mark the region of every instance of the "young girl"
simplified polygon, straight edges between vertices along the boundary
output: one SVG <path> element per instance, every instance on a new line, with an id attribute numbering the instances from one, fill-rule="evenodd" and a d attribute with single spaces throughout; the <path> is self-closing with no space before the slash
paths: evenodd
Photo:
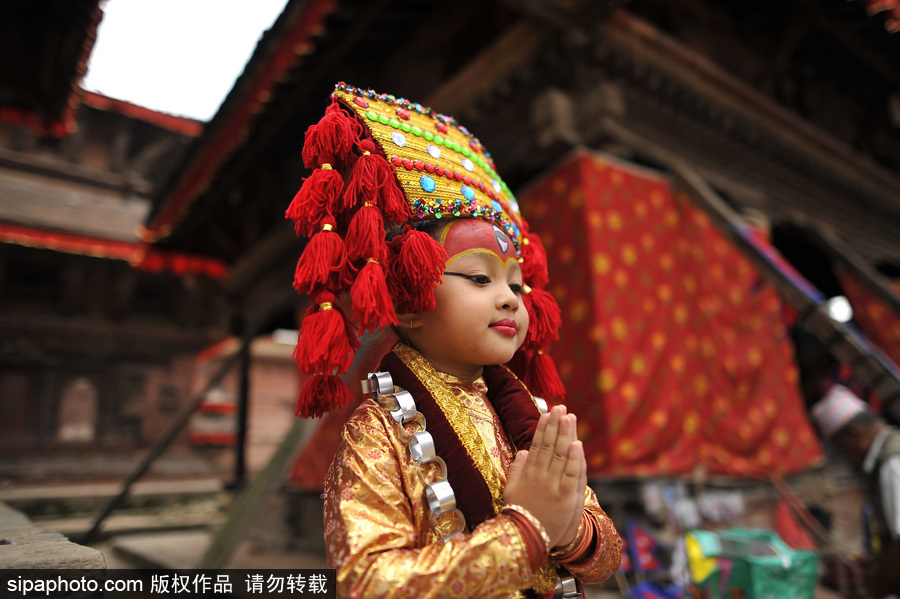
<path id="1" fill-rule="evenodd" d="M 361 331 L 391 324 L 401 339 L 362 386 L 368 395 L 347 423 L 325 485 L 325 534 L 329 561 L 337 570 L 339 597 L 467 597 L 580 596 L 578 581 L 597 584 L 613 575 L 620 565 L 621 540 L 586 483 L 586 464 L 574 417 L 561 404 L 544 414 L 524 383 L 504 364 L 517 363 L 521 373 L 552 392 L 559 389 L 542 351 L 555 335 L 553 308 L 541 287 L 546 283 L 539 247 L 479 142 L 453 120 L 408 102 L 339 84 L 334 97 L 358 116 L 356 121 L 337 102 L 308 134 L 303 159 L 315 170 L 288 211 L 301 232 L 315 233 L 298 266 L 295 286 L 315 300 L 301 330 L 296 359 L 312 377 L 300 396 L 300 415 L 317 415 L 346 399 L 333 377 L 349 368 L 355 340 L 335 299 L 347 287 Z M 400 225 L 429 220 L 426 226 L 408 227 L 387 245 L 383 243 L 384 220 Z M 333 174 L 335 162 L 349 172 L 346 185 Z"/>

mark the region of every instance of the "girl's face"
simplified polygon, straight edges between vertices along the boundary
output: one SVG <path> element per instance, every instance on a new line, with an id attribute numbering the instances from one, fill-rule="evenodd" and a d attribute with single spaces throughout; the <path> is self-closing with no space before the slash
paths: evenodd
<path id="1" fill-rule="evenodd" d="M 522 301 L 523 279 L 512 242 L 499 228 L 478 219 L 466 219 L 452 222 L 443 229 L 439 239 L 449 256 L 441 282 L 435 289 L 436 309 L 413 317 L 408 337 L 413 346 L 439 370 L 471 382 L 482 375 L 483 366 L 507 363 L 524 340 L 530 319 Z"/>

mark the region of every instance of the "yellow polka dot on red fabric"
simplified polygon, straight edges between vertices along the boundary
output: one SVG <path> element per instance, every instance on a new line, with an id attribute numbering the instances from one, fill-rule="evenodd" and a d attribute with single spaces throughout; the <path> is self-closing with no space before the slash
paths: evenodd
<path id="1" fill-rule="evenodd" d="M 759 347 L 755 346 L 751 346 L 747 351 L 747 357 L 749 361 L 752 366 L 757 367 L 762 363 L 763 357 L 762 353 Z"/>
<path id="2" fill-rule="evenodd" d="M 790 385 L 794 385 L 798 383 L 799 379 L 799 371 L 793 364 L 789 364 L 785 371 L 785 382 Z"/>
<path id="3" fill-rule="evenodd" d="M 694 295 L 697 291 L 697 283 L 695 278 L 691 276 L 686 276 L 683 281 L 683 286 L 685 290 L 689 295 Z"/>
<path id="4" fill-rule="evenodd" d="M 631 363 L 631 372 L 636 375 L 641 375 L 645 374 L 647 366 L 646 360 L 643 355 L 638 354 L 633 357 Z"/>
<path id="5" fill-rule="evenodd" d="M 618 212 L 612 211 L 607 216 L 607 223 L 609 227 L 612 231 L 618 231 L 622 229 L 623 225 L 623 221 L 621 216 Z"/>
<path id="6" fill-rule="evenodd" d="M 566 177 L 557 177 L 553 179 L 552 186 L 553 192 L 557 195 L 563 195 L 566 191 L 568 187 Z"/>
<path id="7" fill-rule="evenodd" d="M 657 296 L 662 303 L 667 303 L 671 300 L 672 296 L 672 288 L 667 284 L 661 284 L 657 289 Z"/>
<path id="8" fill-rule="evenodd" d="M 612 334 L 615 339 L 622 340 L 626 338 L 629 333 L 628 325 L 625 319 L 617 316 L 613 319 L 612 326 Z"/>
<path id="9" fill-rule="evenodd" d="M 600 275 L 604 275 L 608 273 L 610 269 L 610 261 L 607 255 L 602 253 L 598 253 L 593 257 L 592 261 L 593 269 L 595 273 Z"/>
<path id="10" fill-rule="evenodd" d="M 610 392 L 616 387 L 617 379 L 615 372 L 609 368 L 603 368 L 597 378 L 597 385 L 600 390 L 604 392 Z"/>
<path id="11" fill-rule="evenodd" d="M 708 382 L 707 377 L 701 374 L 696 376 L 693 383 L 694 390 L 697 395 L 701 397 L 705 396 L 705 395 L 708 390 Z"/>
<path id="12" fill-rule="evenodd" d="M 696 434 L 699 424 L 700 420 L 699 415 L 695 412 L 689 412 L 684 420 L 683 429 L 686 434 L 691 435 Z"/>
<path id="13" fill-rule="evenodd" d="M 713 408 L 716 413 L 720 415 L 726 414 L 730 411 L 730 406 L 728 400 L 722 395 L 717 395 L 713 401 Z"/>
<path id="14" fill-rule="evenodd" d="M 666 343 L 666 335 L 661 332 L 655 332 L 652 336 L 651 343 L 654 349 L 658 351 L 664 348 Z"/>
<path id="15" fill-rule="evenodd" d="M 577 209 L 581 207 L 584 203 L 584 193 L 582 189 L 578 189 L 573 191 L 569 195 L 568 204 L 571 209 Z"/>
<path id="16" fill-rule="evenodd" d="M 589 304 L 583 297 L 571 303 L 571 315 L 573 322 L 578 323 L 584 322 L 589 315 Z"/>
<path id="17" fill-rule="evenodd" d="M 639 218 L 644 218 L 648 212 L 648 206 L 644 201 L 640 200 L 634 203 L 634 211 L 635 215 Z"/>
<path id="18" fill-rule="evenodd" d="M 663 271 L 671 271 L 674 265 L 674 259 L 670 252 L 665 252 L 660 255 L 659 260 L 659 264 Z"/>
<path id="19" fill-rule="evenodd" d="M 790 436 L 786 430 L 780 428 L 775 431 L 774 438 L 776 445 L 783 448 L 788 446 L 790 440 Z"/>

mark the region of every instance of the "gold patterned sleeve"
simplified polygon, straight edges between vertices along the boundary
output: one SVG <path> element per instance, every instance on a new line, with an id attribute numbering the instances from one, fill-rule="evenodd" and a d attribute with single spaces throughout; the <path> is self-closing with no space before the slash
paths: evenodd
<path id="1" fill-rule="evenodd" d="M 623 543 L 612 521 L 601 508 L 594 492 L 589 487 L 586 492 L 585 505 L 585 512 L 593 522 L 597 537 L 590 556 L 585 559 L 579 560 L 578 564 L 567 564 L 566 568 L 584 584 L 598 584 L 612 577 L 620 566 Z"/>
<path id="2" fill-rule="evenodd" d="M 396 597 L 505 597 L 530 586 L 533 576 L 524 542 L 516 526 L 508 516 L 501 515 L 483 523 L 469 534 L 460 534 L 444 543 L 434 532 L 424 494 L 424 485 L 417 472 L 418 467 L 397 435 L 387 414 L 373 402 L 366 400 L 343 429 L 342 440 L 325 483 L 325 535 L 329 564 L 337 570 L 338 597 L 369 597 L 390 595 Z"/>

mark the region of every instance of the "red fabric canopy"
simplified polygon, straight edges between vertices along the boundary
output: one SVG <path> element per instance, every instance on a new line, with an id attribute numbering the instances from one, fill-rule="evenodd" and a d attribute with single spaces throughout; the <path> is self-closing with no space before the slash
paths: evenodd
<path id="1" fill-rule="evenodd" d="M 880 349 L 896 364 L 900 365 L 900 317 L 888 301 L 881 298 L 864 283 L 850 269 L 839 267 L 837 273 L 840 283 L 853 310 L 853 316 L 860 329 L 871 342 Z"/>
<path id="2" fill-rule="evenodd" d="M 568 391 L 567 405 L 578 415 L 591 475 L 685 475 L 700 467 L 713 474 L 753 477 L 791 474 L 821 460 L 821 450 L 804 411 L 782 300 L 685 194 L 674 193 L 667 178 L 605 157 L 580 151 L 518 198 L 525 216 L 548 250 L 551 276 L 550 288 L 563 310 L 561 340 L 550 349 Z"/>

